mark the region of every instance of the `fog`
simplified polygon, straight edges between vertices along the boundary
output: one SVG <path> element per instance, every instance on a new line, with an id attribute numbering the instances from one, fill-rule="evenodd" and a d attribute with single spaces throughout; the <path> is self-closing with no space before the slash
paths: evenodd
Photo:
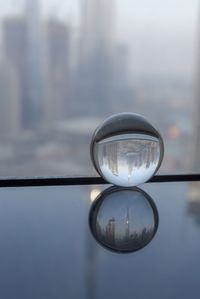
<path id="1" fill-rule="evenodd" d="M 154 0 L 148 1 L 112 0 L 52 1 L 13 0 L 11 1 L 0 1 L 1 20 L 0 83 L 0 176 L 11 176 L 94 175 L 95 173 L 90 163 L 89 146 L 92 134 L 98 124 L 109 115 L 125 111 L 130 111 L 144 115 L 161 131 L 165 145 L 165 158 L 160 172 L 188 172 L 200 169 L 197 154 L 200 144 L 198 130 L 199 122 L 193 111 L 198 113 L 199 97 L 197 86 L 199 78 L 198 60 L 199 12 L 199 1 L 162 1 Z"/>

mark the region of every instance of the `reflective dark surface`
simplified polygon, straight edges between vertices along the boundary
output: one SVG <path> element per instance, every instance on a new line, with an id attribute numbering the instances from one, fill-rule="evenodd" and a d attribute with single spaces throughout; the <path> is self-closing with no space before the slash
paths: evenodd
<path id="1" fill-rule="evenodd" d="M 103 191 L 95 200 L 91 208 L 89 216 L 89 224 L 94 238 L 103 246 L 108 249 L 121 253 L 133 252 L 143 248 L 152 240 L 157 230 L 158 224 L 158 213 L 155 205 L 153 201 L 149 196 L 149 195 L 139 188 L 121 188 L 113 186 Z"/>
<path id="2" fill-rule="evenodd" d="M 200 183 L 164 183 L 162 184 L 146 184 L 140 187 L 154 199 L 159 215 L 159 228 L 155 237 L 143 250 L 123 255 L 114 253 L 105 249 L 98 244 L 91 235 L 88 223 L 88 215 L 92 201 L 100 191 L 100 187 L 95 186 L 53 187 L 36 188 L 0 189 L 0 299 L 12 299 L 77 298 L 95 299 L 110 298 L 142 299 L 146 298 L 179 299 L 199 299 L 199 286 L 200 264 L 199 258 L 200 250 Z M 108 186 L 102 186 L 101 190 L 106 189 Z"/>

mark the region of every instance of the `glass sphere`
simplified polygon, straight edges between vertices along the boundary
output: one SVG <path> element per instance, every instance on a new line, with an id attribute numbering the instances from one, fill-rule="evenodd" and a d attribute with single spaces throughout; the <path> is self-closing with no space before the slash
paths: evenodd
<path id="1" fill-rule="evenodd" d="M 158 227 L 158 213 L 155 205 L 152 199 L 143 191 L 137 188 L 124 188 L 120 189 L 116 187 L 111 187 L 98 196 L 91 208 L 89 219 L 91 231 L 95 239 L 104 247 L 113 251 L 124 253 L 137 251 L 147 245 L 154 237 Z"/>
<path id="2" fill-rule="evenodd" d="M 139 115 L 130 113 L 121 113 L 108 118 L 95 132 L 91 144 L 91 157 L 94 165 L 98 173 L 106 180 L 111 183 L 119 186 L 130 187 L 139 185 L 149 180 L 157 171 L 161 164 L 164 153 L 164 147 L 162 139 L 160 135 L 146 119 Z"/>

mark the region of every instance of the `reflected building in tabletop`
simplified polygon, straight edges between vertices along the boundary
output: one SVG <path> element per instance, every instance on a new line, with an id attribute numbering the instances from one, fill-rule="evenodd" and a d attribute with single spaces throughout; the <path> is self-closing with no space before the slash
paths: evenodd
<path id="1" fill-rule="evenodd" d="M 125 222 L 125 240 L 128 241 L 130 237 L 130 223 L 129 214 L 129 210 L 127 207 L 127 210 Z"/>
<path id="2" fill-rule="evenodd" d="M 114 246 L 115 244 L 115 237 L 116 239 L 115 232 L 115 219 L 114 217 L 109 220 L 105 230 L 106 230 L 105 237 L 105 238 L 108 242 L 110 245 Z"/>
<path id="3" fill-rule="evenodd" d="M 195 221 L 199 226 L 200 224 L 200 184 L 197 182 L 191 182 L 189 183 L 188 184 L 188 190 L 187 199 L 188 197 L 187 204 L 187 214 L 195 219 Z"/>
<path id="4" fill-rule="evenodd" d="M 122 253 L 131 252 L 141 249 L 149 243 L 153 239 L 158 227 L 158 213 L 155 205 L 151 198 L 143 191 L 137 188 L 123 188 L 111 187 L 101 193 L 93 203 L 89 215 L 89 222 L 92 234 L 97 241 L 104 247 L 113 251 Z"/>

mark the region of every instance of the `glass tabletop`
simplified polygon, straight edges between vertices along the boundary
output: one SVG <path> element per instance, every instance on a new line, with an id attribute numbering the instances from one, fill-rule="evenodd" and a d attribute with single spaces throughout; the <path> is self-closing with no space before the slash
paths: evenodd
<path id="1" fill-rule="evenodd" d="M 39 299 L 50 298 L 133 298 L 139 299 L 144 298 L 199 298 L 199 261 L 200 240 L 199 236 L 200 226 L 200 183 L 152 183 L 142 185 L 141 189 L 152 198 L 159 214 L 159 223 L 157 231 L 152 241 L 142 249 L 132 253 L 122 254 L 108 250 L 97 242 L 91 232 L 88 221 L 92 203 L 99 192 L 106 189 L 106 185 L 96 186 L 85 186 L 13 188 L 0 188 L 0 297 L 5 299 L 18 298 L 35 298 Z"/>

